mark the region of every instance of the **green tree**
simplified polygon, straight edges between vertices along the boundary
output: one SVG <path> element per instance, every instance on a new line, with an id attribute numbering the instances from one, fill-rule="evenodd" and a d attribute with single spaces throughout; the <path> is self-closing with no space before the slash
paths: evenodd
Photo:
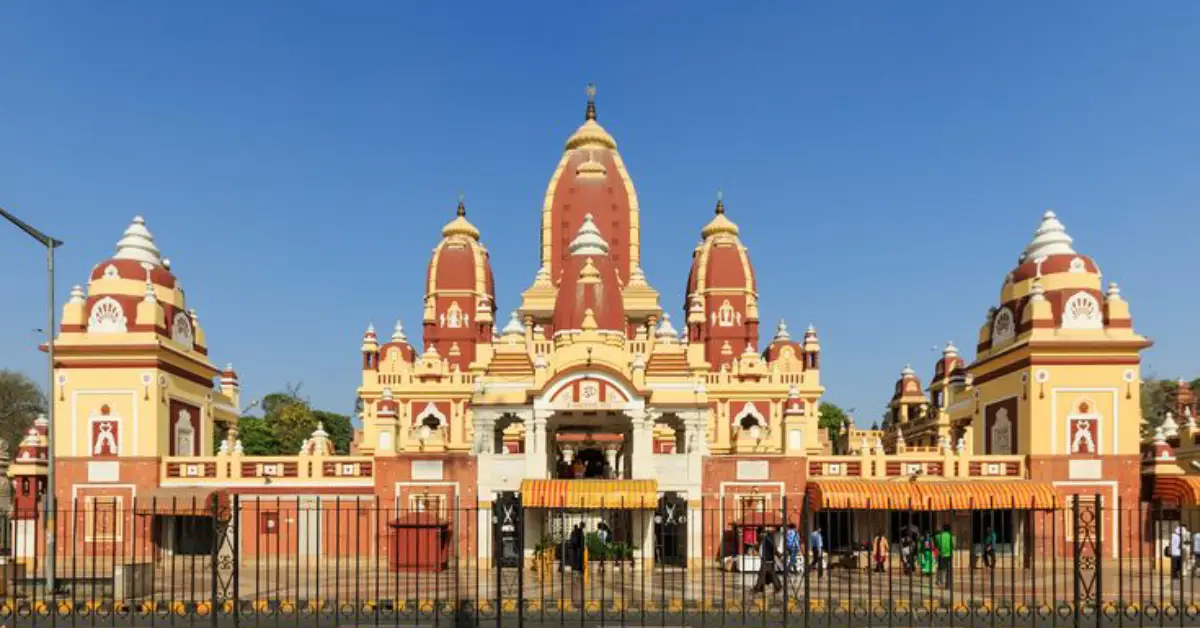
<path id="1" fill-rule="evenodd" d="M 248 455 L 276 455 L 283 453 L 280 444 L 271 427 L 263 418 L 248 416 L 240 419 L 238 423 L 239 438 L 242 442 L 244 453 Z"/>
<path id="2" fill-rule="evenodd" d="M 45 413 L 47 408 L 46 398 L 36 383 L 22 373 L 8 370 L 0 370 L 0 437 L 7 441 L 10 447 L 10 455 L 14 453 L 21 440 L 39 414 Z"/>
<path id="3" fill-rule="evenodd" d="M 1162 423 L 1166 413 L 1172 409 L 1173 395 L 1177 383 L 1156 379 L 1148 379 L 1142 384 L 1140 402 L 1143 420 L 1141 426 L 1143 435 L 1152 433 Z"/>
<path id="4" fill-rule="evenodd" d="M 348 454 L 350 450 L 350 445 L 354 436 L 354 430 L 349 416 L 322 410 L 316 410 L 312 413 L 325 429 L 334 445 L 337 454 Z"/>
<path id="5" fill-rule="evenodd" d="M 836 437 L 848 420 L 848 416 L 844 410 L 835 404 L 828 402 L 821 402 L 819 407 L 818 420 L 818 426 L 827 429 L 831 442 L 835 441 Z"/>
<path id="6" fill-rule="evenodd" d="M 307 402 L 296 400 L 280 408 L 274 417 L 268 417 L 269 426 L 277 441 L 282 455 L 294 455 L 298 453 L 304 441 L 308 439 L 317 426 L 318 420 Z"/>

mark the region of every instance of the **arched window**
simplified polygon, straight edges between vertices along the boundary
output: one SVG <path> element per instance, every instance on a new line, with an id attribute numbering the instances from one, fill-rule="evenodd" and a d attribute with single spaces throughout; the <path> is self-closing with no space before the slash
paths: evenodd
<path id="1" fill-rule="evenodd" d="M 1103 325 L 1103 317 L 1100 305 L 1096 297 L 1089 293 L 1081 291 L 1070 297 L 1064 304 L 1062 318 L 1062 329 L 1101 329 Z"/>
<path id="2" fill-rule="evenodd" d="M 127 331 L 127 320 L 120 303 L 111 297 L 104 297 L 93 304 L 88 323 L 88 333 L 123 333 Z"/>

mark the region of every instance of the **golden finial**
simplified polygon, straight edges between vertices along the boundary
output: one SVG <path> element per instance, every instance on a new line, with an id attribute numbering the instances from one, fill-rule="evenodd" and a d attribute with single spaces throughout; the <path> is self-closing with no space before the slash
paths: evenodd
<path id="1" fill-rule="evenodd" d="M 725 211 L 723 203 L 723 192 L 720 188 L 717 191 L 717 203 L 715 211 L 716 215 L 722 215 Z"/>
<path id="2" fill-rule="evenodd" d="M 466 196 L 460 192 L 459 196 L 459 200 L 456 214 L 460 217 L 465 217 L 466 213 L 464 200 Z"/>
<path id="3" fill-rule="evenodd" d="M 586 120 L 596 120 L 595 96 L 597 91 L 594 83 L 589 83 L 587 86 L 585 91 L 587 95 L 588 100 L 586 114 Z"/>

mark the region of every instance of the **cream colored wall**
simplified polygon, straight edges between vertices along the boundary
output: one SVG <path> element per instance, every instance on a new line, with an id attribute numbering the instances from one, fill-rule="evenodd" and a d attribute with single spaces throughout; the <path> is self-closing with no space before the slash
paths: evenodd
<path id="1" fill-rule="evenodd" d="M 200 455 L 212 455 L 214 419 L 227 420 L 231 417 L 232 401 L 224 394 L 157 369 L 119 368 L 89 368 L 85 369 L 59 369 L 56 373 L 55 419 L 54 434 L 56 453 L 64 457 L 90 457 L 91 417 L 99 415 L 101 406 L 108 404 L 111 411 L 110 418 L 115 417 L 120 421 L 120 455 L 143 457 L 167 456 L 169 451 L 169 399 L 176 399 L 197 406 L 201 412 L 201 433 L 198 437 Z"/>

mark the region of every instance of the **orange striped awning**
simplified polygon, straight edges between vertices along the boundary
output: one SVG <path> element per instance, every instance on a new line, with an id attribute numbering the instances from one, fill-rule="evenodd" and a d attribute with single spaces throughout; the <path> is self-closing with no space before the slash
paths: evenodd
<path id="1" fill-rule="evenodd" d="M 813 480 L 806 485 L 810 503 L 814 509 L 865 509 L 876 510 L 901 509 L 919 511 L 1014 509 L 1046 510 L 1055 507 L 1055 494 L 1051 483 L 1031 481 L 977 481 L 973 482 L 951 481 L 939 482 L 929 481 Z"/>
<path id="2" fill-rule="evenodd" d="M 1200 476 L 1158 476 L 1154 478 L 1152 498 L 1157 501 L 1182 506 L 1189 506 L 1200 505 Z"/>
<path id="3" fill-rule="evenodd" d="M 658 503 L 657 480 L 549 480 L 525 479 L 521 486 L 521 502 L 524 507 L 545 508 L 594 509 L 655 509 Z"/>

